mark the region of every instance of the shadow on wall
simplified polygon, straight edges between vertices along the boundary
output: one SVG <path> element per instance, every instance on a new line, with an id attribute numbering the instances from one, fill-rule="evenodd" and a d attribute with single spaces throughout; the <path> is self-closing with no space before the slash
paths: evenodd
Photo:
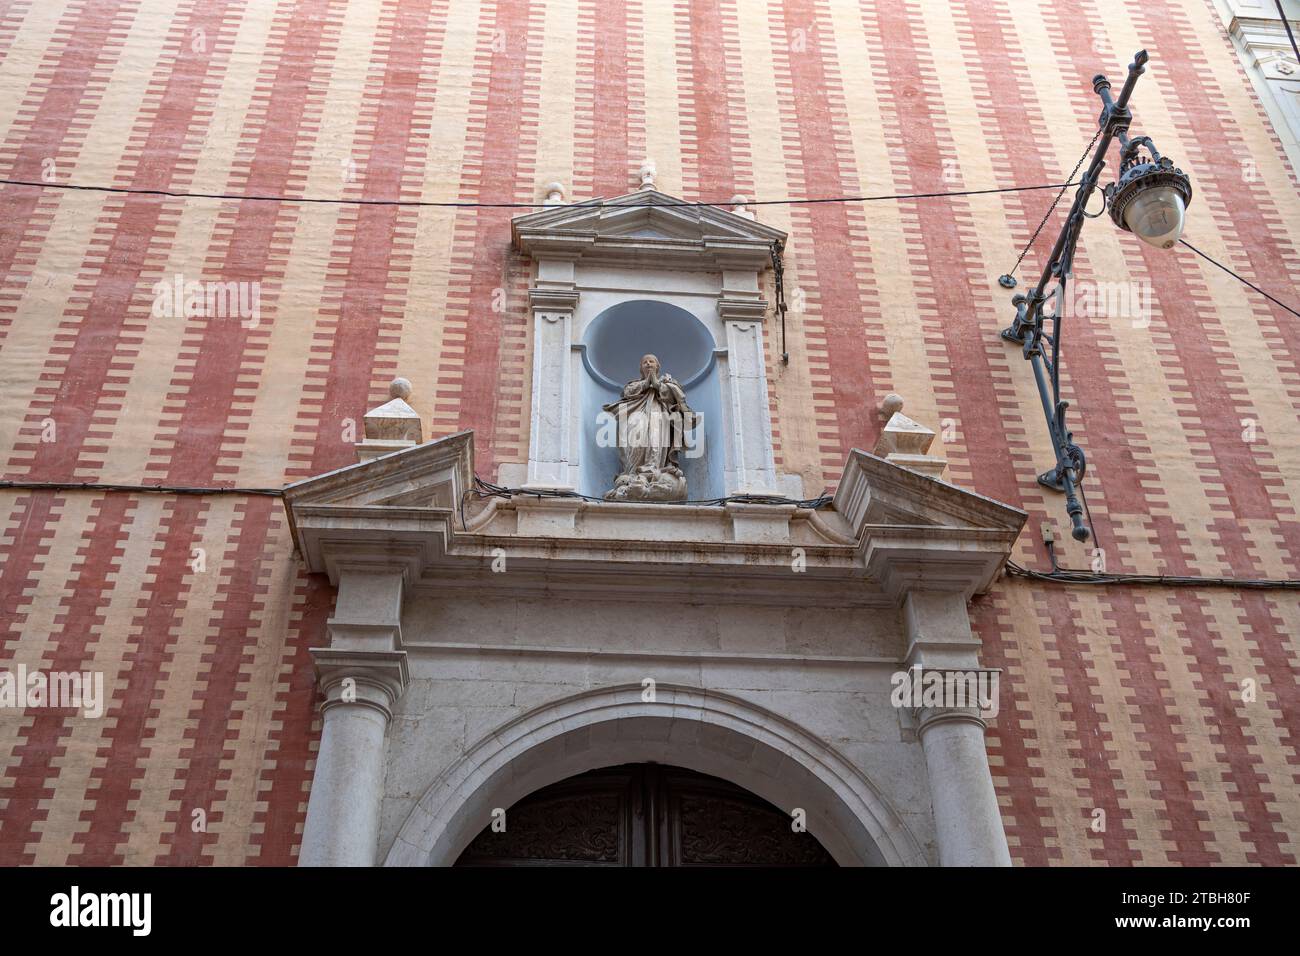
<path id="1" fill-rule="evenodd" d="M 610 307 L 591 321 L 580 347 L 584 369 L 580 388 L 581 494 L 600 497 L 611 488 L 620 466 L 617 447 L 600 447 L 597 439 L 602 405 L 618 400 L 626 383 L 639 377 L 640 359 L 649 352 L 659 357 L 662 369 L 672 375 L 685 390 L 689 406 L 701 416 L 703 437 L 694 455 L 683 453 L 680 462 L 686 477 L 689 499 L 696 500 L 723 497 L 725 484 L 722 446 L 717 440 L 721 426 L 721 400 L 715 341 L 706 326 L 690 312 L 669 303 L 652 300 L 633 300 Z"/>

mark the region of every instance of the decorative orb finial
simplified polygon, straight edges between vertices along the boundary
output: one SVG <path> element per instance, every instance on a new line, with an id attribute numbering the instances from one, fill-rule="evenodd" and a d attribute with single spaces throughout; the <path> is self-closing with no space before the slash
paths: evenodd
<path id="1" fill-rule="evenodd" d="M 887 419 L 891 417 L 896 413 L 901 412 L 904 405 L 904 399 L 896 393 L 891 392 L 884 397 L 881 403 L 880 409 L 883 416 Z"/>
<path id="2" fill-rule="evenodd" d="M 390 398 L 397 399 L 408 399 L 412 392 L 412 384 L 408 379 L 401 377 L 396 377 L 390 382 L 389 391 Z"/>
<path id="3" fill-rule="evenodd" d="M 653 160 L 648 158 L 642 161 L 639 172 L 641 180 L 640 188 L 645 189 L 654 189 L 656 185 L 655 182 L 657 171 L 656 165 Z"/>
<path id="4" fill-rule="evenodd" d="M 547 205 L 563 204 L 564 200 L 564 189 L 563 184 L 556 182 L 550 182 L 545 188 L 547 194 L 545 201 Z"/>

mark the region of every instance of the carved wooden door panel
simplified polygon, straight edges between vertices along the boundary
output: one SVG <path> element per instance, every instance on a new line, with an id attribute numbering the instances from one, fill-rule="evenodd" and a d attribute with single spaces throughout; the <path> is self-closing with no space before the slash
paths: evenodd
<path id="1" fill-rule="evenodd" d="M 832 866 L 834 862 L 812 835 L 793 831 L 791 817 L 751 793 L 724 780 L 680 768 L 653 764 L 640 764 L 601 769 L 564 780 L 526 797 L 507 810 L 503 832 L 486 827 L 462 854 L 457 866 Z"/>

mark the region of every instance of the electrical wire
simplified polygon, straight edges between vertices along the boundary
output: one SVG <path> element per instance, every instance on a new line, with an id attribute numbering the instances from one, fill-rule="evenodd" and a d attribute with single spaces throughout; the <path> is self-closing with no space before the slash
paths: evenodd
<path id="1" fill-rule="evenodd" d="M 1300 318 L 1300 312 L 1276 298 L 1238 274 L 1230 268 L 1214 259 L 1206 253 L 1191 244 L 1184 239 L 1179 239 L 1180 244 L 1190 249 L 1196 254 L 1281 308 Z"/>
<path id="2" fill-rule="evenodd" d="M 320 204 L 364 205 L 410 207 L 550 209 L 555 207 L 544 203 L 487 203 L 463 201 L 352 199 L 325 197 L 286 197 L 249 194 L 203 193 L 45 182 L 0 177 L 0 184 L 37 188 L 152 196 L 168 198 Z M 1012 271 L 1003 277 L 1014 281 L 1013 276 L 1067 188 L 1080 184 L 1073 177 L 1091 149 L 1091 144 L 1066 183 L 937 192 L 749 201 L 746 206 L 803 205 L 837 203 L 899 201 L 976 196 L 1053 189 L 1059 189 L 1058 195 L 1021 253 Z M 625 209 L 629 208 L 722 207 L 731 203 L 674 200 L 670 202 L 640 203 L 607 203 L 598 199 L 568 204 L 570 208 L 580 207 Z M 1300 317 L 1300 313 L 1288 306 L 1183 240 L 1179 240 L 1187 247 L 1280 307 Z"/>
<path id="3" fill-rule="evenodd" d="M 778 495 L 732 495 L 717 498 L 647 503 L 674 506 L 690 505 L 701 506 L 718 506 L 728 503 L 791 505 L 805 509 L 817 509 L 833 501 L 833 495 L 823 495 L 810 499 L 793 499 Z M 515 488 L 497 485 L 475 476 L 474 496 L 478 498 L 500 497 L 508 499 L 517 496 L 544 498 L 568 498 L 601 503 L 608 503 L 607 499 L 564 490 Z"/>
<path id="4" fill-rule="evenodd" d="M 357 199 L 326 197 L 291 197 L 249 194 L 209 193 L 48 182 L 7 178 L 0 178 L 0 184 L 50 189 L 151 196 L 184 199 L 204 199 L 312 204 L 366 205 L 409 207 L 555 209 L 555 204 L 540 203 Z M 986 195 L 1052 189 L 1064 190 L 1075 182 L 939 192 L 745 201 L 745 206 L 798 205 L 859 202 L 874 202 Z M 719 202 L 675 200 L 666 202 L 640 203 L 608 203 L 601 200 L 589 200 L 564 204 L 569 208 L 625 208 L 722 207 L 733 205 L 731 201 Z"/>
<path id="5" fill-rule="evenodd" d="M 0 489 L 71 491 L 96 491 L 190 495 L 218 495 L 229 494 L 282 497 L 283 489 L 225 486 L 190 486 L 80 482 L 66 482 L 11 480 L 0 480 Z"/>
<path id="6" fill-rule="evenodd" d="M 1053 572 L 1043 572 L 1025 568 L 1010 560 L 1005 564 L 1008 575 L 1058 584 L 1223 587 L 1242 589 L 1277 589 L 1300 590 L 1300 580 L 1284 579 L 1248 579 L 1162 575 L 1108 574 L 1058 567 L 1053 551 Z M 63 482 L 0 480 L 0 489 L 64 491 L 68 490 L 189 495 L 246 495 L 283 497 L 283 489 L 227 486 L 190 486 L 83 482 Z M 467 492 L 460 504 L 462 526 L 465 526 L 464 498 L 471 494 L 479 498 L 524 496 L 573 498 L 603 503 L 604 499 L 567 491 L 510 488 L 485 481 L 475 475 L 475 488 Z M 717 498 L 677 502 L 656 502 L 665 505 L 721 505 L 729 502 L 759 504 L 788 505 L 815 510 L 830 503 L 833 495 L 823 495 L 810 499 L 795 499 L 774 495 L 736 495 Z"/>
<path id="7" fill-rule="evenodd" d="M 1011 576 L 1064 585 L 1068 584 L 1098 586 L 1111 585 L 1158 586 L 1173 587 L 1221 587 L 1248 590 L 1300 590 L 1300 579 L 1267 579 L 1189 576 L 1177 575 L 1113 574 L 1066 568 L 1060 568 L 1051 572 L 1031 570 L 1009 560 L 1006 564 L 1007 574 Z"/>

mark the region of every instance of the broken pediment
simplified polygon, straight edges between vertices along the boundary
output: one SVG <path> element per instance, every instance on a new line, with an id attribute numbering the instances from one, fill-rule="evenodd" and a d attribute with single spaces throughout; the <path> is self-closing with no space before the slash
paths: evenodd
<path id="1" fill-rule="evenodd" d="M 789 504 L 708 506 L 591 501 L 573 496 L 515 494 L 466 511 L 461 506 L 474 484 L 473 432 L 461 432 L 289 485 L 284 498 L 296 544 L 311 571 L 327 573 L 336 581 L 341 567 L 402 567 L 413 579 L 433 588 L 570 590 L 585 594 L 689 595 L 694 599 L 890 605 L 910 586 L 974 594 L 987 588 L 997 577 L 1027 516 L 1022 512 L 855 449 L 830 507 L 814 511 Z M 790 573 L 792 547 L 804 551 L 806 570 L 798 575 Z M 507 554 L 511 574 L 493 574 L 494 561 Z"/>
<path id="2" fill-rule="evenodd" d="M 534 258 L 558 257 L 608 262 L 628 262 L 650 266 L 701 269 L 763 269 L 770 260 L 772 244 L 785 242 L 786 233 L 716 206 L 691 204 L 653 189 L 644 189 L 618 197 L 550 207 L 512 219 L 512 238 L 518 251 Z"/>

